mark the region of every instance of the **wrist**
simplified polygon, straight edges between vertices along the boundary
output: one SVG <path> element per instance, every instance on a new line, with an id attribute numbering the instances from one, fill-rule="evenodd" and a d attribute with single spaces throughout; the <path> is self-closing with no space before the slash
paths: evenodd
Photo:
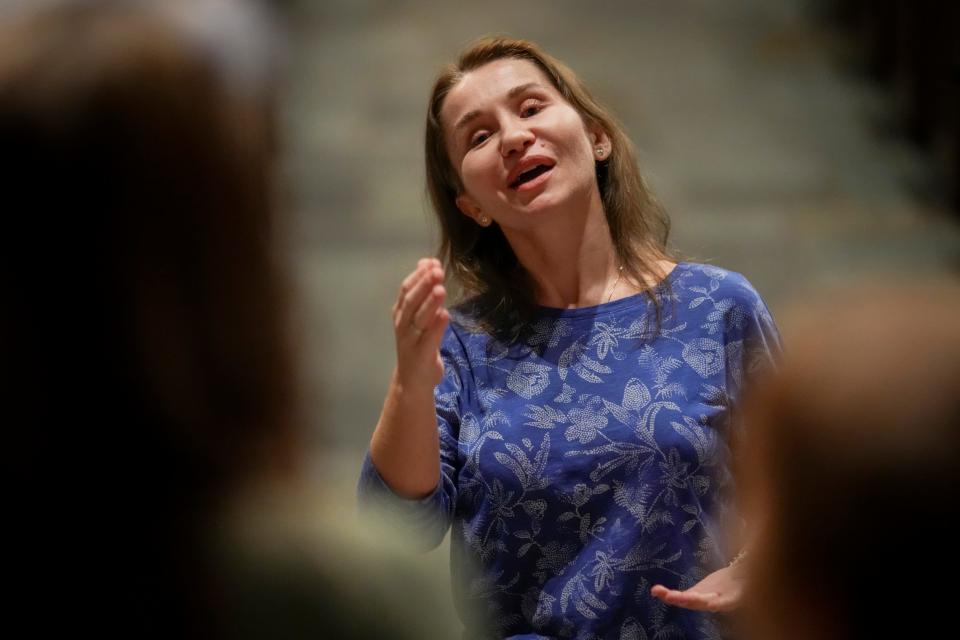
<path id="1" fill-rule="evenodd" d="M 389 393 L 401 404 L 409 402 L 420 403 L 427 397 L 432 404 L 435 385 L 428 380 L 424 380 L 422 376 L 401 375 L 399 369 L 395 369 L 391 379 Z"/>

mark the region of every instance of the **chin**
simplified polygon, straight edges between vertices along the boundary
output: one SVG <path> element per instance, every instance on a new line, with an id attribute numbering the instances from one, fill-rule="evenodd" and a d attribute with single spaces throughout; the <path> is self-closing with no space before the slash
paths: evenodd
<path id="1" fill-rule="evenodd" d="M 519 204 L 513 208 L 520 216 L 529 218 L 546 216 L 554 214 L 564 209 L 563 205 L 565 201 L 546 195 L 539 195 L 526 204 Z"/>
<path id="2" fill-rule="evenodd" d="M 589 200 L 590 187 L 579 189 L 549 189 L 535 196 L 524 207 L 529 213 L 538 212 L 550 212 L 560 210 L 577 210 L 583 208 Z"/>

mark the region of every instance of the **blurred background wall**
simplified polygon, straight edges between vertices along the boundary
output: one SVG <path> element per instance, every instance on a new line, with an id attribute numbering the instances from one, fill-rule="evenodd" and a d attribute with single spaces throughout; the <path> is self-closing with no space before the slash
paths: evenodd
<path id="1" fill-rule="evenodd" d="M 493 31 L 533 39 L 572 67 L 625 124 L 639 150 L 644 173 L 673 218 L 673 245 L 691 260 L 710 262 L 748 275 L 776 314 L 796 293 L 859 276 L 910 275 L 919 279 L 960 269 L 960 239 L 947 165 L 905 132 L 903 90 L 862 72 L 870 59 L 863 39 L 874 37 L 881 53 L 895 51 L 897 41 L 863 28 L 864 3 L 803 0 L 598 0 L 443 2 L 400 0 L 306 0 L 280 3 L 291 63 L 283 112 L 283 180 L 290 219 L 291 259 L 300 301 L 298 319 L 305 373 L 306 417 L 317 433 L 316 480 L 345 495 L 352 491 L 360 461 L 376 421 L 394 360 L 390 311 L 400 280 L 435 244 L 436 232 L 424 193 L 422 139 L 427 94 L 437 70 L 473 38 Z M 868 17 L 893 3 L 865 3 Z"/>

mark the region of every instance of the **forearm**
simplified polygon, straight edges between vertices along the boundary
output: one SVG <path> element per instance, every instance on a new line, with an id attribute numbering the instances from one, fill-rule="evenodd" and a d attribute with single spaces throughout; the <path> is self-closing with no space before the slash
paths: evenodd
<path id="1" fill-rule="evenodd" d="M 382 478 L 395 493 L 406 498 L 419 499 L 431 494 L 436 488 L 440 479 L 440 458 L 436 411 L 434 403 L 433 389 L 427 386 L 406 387 L 399 382 L 396 373 L 392 377 L 381 415 L 371 440 L 370 449 L 371 460 Z"/>

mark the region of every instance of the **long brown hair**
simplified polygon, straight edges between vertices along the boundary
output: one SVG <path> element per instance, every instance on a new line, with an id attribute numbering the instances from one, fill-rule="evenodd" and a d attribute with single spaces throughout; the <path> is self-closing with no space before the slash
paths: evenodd
<path id="1" fill-rule="evenodd" d="M 667 246 L 669 219 L 646 185 L 639 169 L 635 149 L 620 124 L 605 106 L 596 100 L 572 70 L 530 41 L 497 36 L 481 38 L 470 45 L 460 54 L 457 62 L 442 69 L 432 89 L 426 121 L 425 152 L 427 186 L 434 210 L 440 223 L 441 237 L 438 253 L 473 304 L 471 312 L 484 330 L 507 342 L 522 339 L 536 311 L 531 278 L 519 262 L 498 225 L 481 227 L 461 213 L 455 201 L 463 186 L 447 154 L 440 114 L 446 96 L 468 72 L 499 59 L 522 59 L 534 63 L 587 124 L 601 127 L 612 140 L 610 157 L 597 162 L 597 180 L 612 241 L 625 276 L 634 283 L 654 282 L 659 274 L 655 261 L 671 256 Z M 660 302 L 652 290 L 645 290 L 656 307 L 659 324 Z"/>

